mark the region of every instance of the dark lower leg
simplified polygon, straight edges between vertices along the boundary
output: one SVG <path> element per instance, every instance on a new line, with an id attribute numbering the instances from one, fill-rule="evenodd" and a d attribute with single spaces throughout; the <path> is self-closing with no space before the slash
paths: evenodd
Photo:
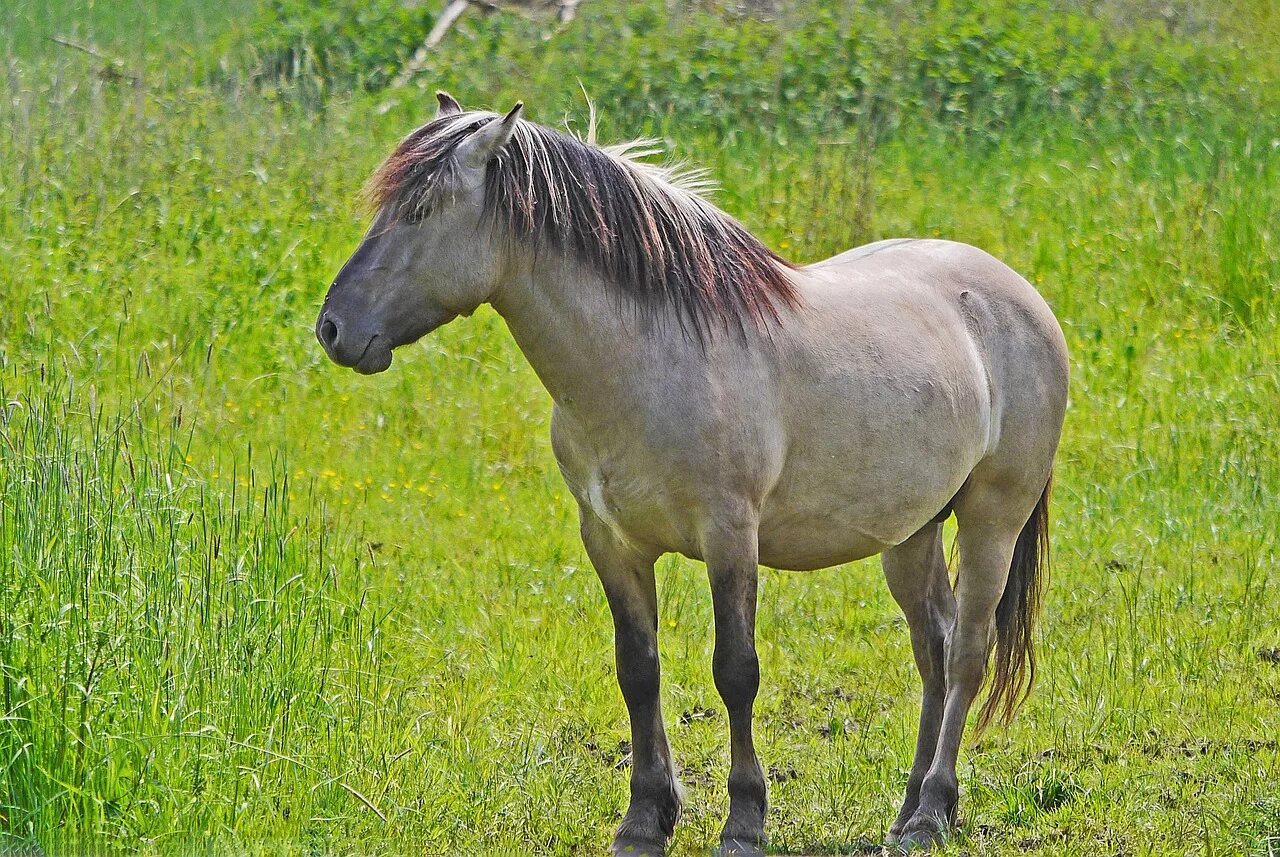
<path id="1" fill-rule="evenodd" d="M 754 747 L 752 730 L 753 706 L 759 687 L 759 665 L 754 642 L 757 577 L 753 556 L 750 564 L 720 567 L 713 564 L 710 568 L 715 617 L 716 638 L 713 665 L 715 683 L 728 711 L 731 745 L 731 766 L 728 782 L 730 809 L 721 837 L 725 842 L 753 844 L 763 841 L 767 796 L 763 772 Z"/>
<path id="2" fill-rule="evenodd" d="M 916 809 L 901 831 L 901 840 L 904 845 L 928 845 L 938 842 L 955 821 L 959 795 L 956 768 L 958 753 L 968 712 L 981 685 L 985 664 L 985 645 L 978 670 L 967 665 L 962 669 L 953 669 L 955 658 L 948 657 L 948 684 L 941 725 L 932 761 L 920 784 Z M 953 640 L 952 649 L 970 647 L 960 646 Z"/>
<path id="3" fill-rule="evenodd" d="M 615 616 L 615 650 L 618 680 L 628 709 L 632 733 L 632 764 L 629 807 L 616 837 L 623 845 L 662 844 L 672 834 L 680 809 L 680 796 L 661 713 L 659 698 L 659 662 L 655 630 Z"/>
<path id="4" fill-rule="evenodd" d="M 660 669 L 657 636 L 657 599 L 652 557 L 643 556 L 624 548 L 594 516 L 583 510 L 582 538 L 607 596 L 615 628 L 615 659 L 618 682 L 629 713 L 632 733 L 632 765 L 629 806 L 611 847 L 615 853 L 661 857 L 681 809 L 681 795 L 663 723 L 660 702 Z"/>

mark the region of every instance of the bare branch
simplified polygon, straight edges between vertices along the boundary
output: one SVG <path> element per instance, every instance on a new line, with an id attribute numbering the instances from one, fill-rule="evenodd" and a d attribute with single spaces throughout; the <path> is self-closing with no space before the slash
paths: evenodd
<path id="1" fill-rule="evenodd" d="M 470 0 L 451 0 L 435 23 L 423 43 L 415 52 L 408 62 L 404 65 L 391 84 L 392 88 L 401 88 L 426 66 L 430 53 L 437 47 L 454 24 L 471 5 Z"/>
<path id="2" fill-rule="evenodd" d="M 84 53 L 102 62 L 103 66 L 98 71 L 99 78 L 109 81 L 123 81 L 137 87 L 141 82 L 141 77 L 127 68 L 123 61 L 105 54 L 94 46 L 80 43 L 59 35 L 54 35 L 47 37 L 55 43 Z"/>
<path id="3" fill-rule="evenodd" d="M 554 8 L 558 10 L 557 15 L 561 27 L 575 19 L 577 10 L 583 0 L 451 0 L 435 23 L 422 44 L 400 70 L 389 86 L 394 89 L 403 87 L 426 67 L 430 56 L 469 7 L 474 6 L 487 13 L 508 11 L 532 17 L 535 10 Z"/>

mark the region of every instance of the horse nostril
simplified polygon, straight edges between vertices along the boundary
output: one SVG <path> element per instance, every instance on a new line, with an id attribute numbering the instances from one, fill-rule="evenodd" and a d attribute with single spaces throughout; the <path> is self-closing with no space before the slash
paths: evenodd
<path id="1" fill-rule="evenodd" d="M 321 324 L 318 332 L 321 343 L 327 348 L 332 348 L 338 339 L 338 329 L 335 323 L 331 320 L 325 319 Z"/>

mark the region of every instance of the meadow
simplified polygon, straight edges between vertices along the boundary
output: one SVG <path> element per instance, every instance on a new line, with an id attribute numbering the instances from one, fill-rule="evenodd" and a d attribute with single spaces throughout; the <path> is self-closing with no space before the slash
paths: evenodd
<path id="1" fill-rule="evenodd" d="M 783 21 L 744 24 L 726 4 L 588 3 L 569 29 L 506 14 L 468 19 L 415 84 L 390 92 L 384 83 L 415 42 L 401 34 L 418 8 L 383 2 L 344 30 L 353 2 L 315 8 L 289 0 L 159 4 L 16 0 L 0 12 L 0 805 L 0 854 L 599 854 L 626 804 L 627 720 L 613 674 L 612 626 L 547 441 L 550 402 L 496 315 L 486 309 L 401 352 L 390 372 L 366 379 L 328 363 L 311 330 L 324 290 L 364 230 L 360 185 L 398 139 L 433 114 L 433 89 L 446 86 L 467 105 L 500 108 L 521 97 L 535 122 L 583 127 L 593 96 L 604 141 L 651 135 L 720 184 L 715 200 L 788 258 L 808 262 L 875 238 L 921 234 L 970 241 L 1005 260 L 1039 286 L 1061 320 L 1072 356 L 1071 403 L 1056 475 L 1052 563 L 1035 692 L 1009 729 L 994 728 L 962 750 L 962 826 L 943 854 L 1280 854 L 1280 308 L 1280 12 L 1267 0 L 1156 3 L 1059 0 L 785 4 Z M 771 782 L 770 849 L 785 854 L 877 853 L 911 763 L 919 688 L 905 628 L 874 560 L 817 573 L 763 573 L 757 742 Z M 659 567 L 664 702 L 689 801 L 671 853 L 706 854 L 726 810 L 727 722 L 711 679 L 711 607 L 703 566 L 670 556 Z"/>

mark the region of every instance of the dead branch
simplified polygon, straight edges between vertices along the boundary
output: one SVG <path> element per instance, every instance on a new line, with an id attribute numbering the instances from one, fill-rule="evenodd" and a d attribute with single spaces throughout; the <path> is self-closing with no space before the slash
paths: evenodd
<path id="1" fill-rule="evenodd" d="M 582 0 L 451 0 L 442 12 L 423 42 L 397 74 L 390 85 L 393 89 L 403 87 L 425 68 L 433 51 L 437 48 L 449 32 L 468 9 L 474 6 L 487 13 L 509 11 L 527 15 L 537 10 L 551 8 L 557 9 L 557 17 L 562 26 L 572 21 Z"/>
<path id="2" fill-rule="evenodd" d="M 141 84 L 141 76 L 129 70 L 123 61 L 105 54 L 94 46 L 80 43 L 59 35 L 53 35 L 48 38 L 57 44 L 86 54 L 104 63 L 97 73 L 101 79 L 113 82 L 126 82 L 135 87 Z"/>

